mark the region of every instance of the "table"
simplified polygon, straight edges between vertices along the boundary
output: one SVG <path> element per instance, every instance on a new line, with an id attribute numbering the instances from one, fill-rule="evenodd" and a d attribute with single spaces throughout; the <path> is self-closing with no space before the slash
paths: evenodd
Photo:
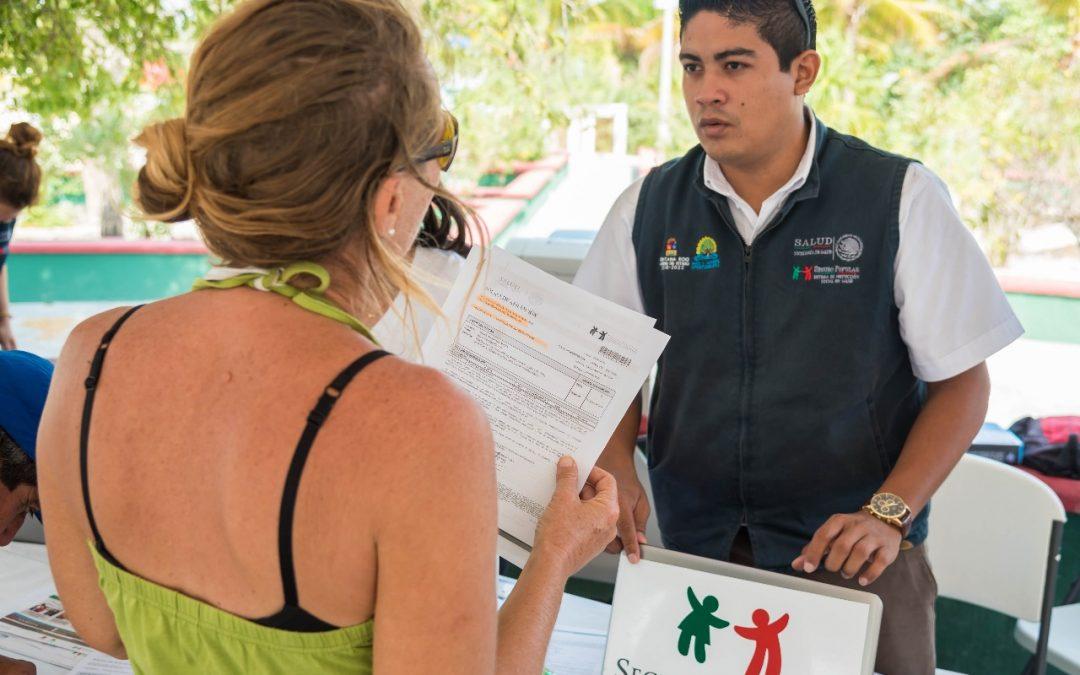
<path id="1" fill-rule="evenodd" d="M 604 603 L 564 593 L 562 601 L 545 660 L 545 668 L 554 675 L 601 675 L 608 630 L 612 608 Z M 516 582 L 513 578 L 499 575 L 498 579 L 497 598 L 500 607 Z"/>
<path id="2" fill-rule="evenodd" d="M 610 605 L 565 593 L 544 665 L 555 675 L 600 675 L 611 609 Z M 38 544 L 14 542 L 0 550 L 0 616 L 23 609 L 56 592 L 48 563 L 45 546 Z M 500 576 L 497 581 L 497 598 L 500 606 L 517 582 L 513 579 Z M 38 675 L 57 675 L 68 672 L 61 668 L 38 662 Z"/>

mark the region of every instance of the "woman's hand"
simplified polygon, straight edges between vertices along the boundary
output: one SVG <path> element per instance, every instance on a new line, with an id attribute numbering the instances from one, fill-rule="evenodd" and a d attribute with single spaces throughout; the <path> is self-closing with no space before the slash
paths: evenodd
<path id="1" fill-rule="evenodd" d="M 0 350 L 12 350 L 16 349 L 16 344 L 10 318 L 7 316 L 0 315 Z"/>
<path id="2" fill-rule="evenodd" d="M 533 555 L 553 565 L 567 578 L 575 573 L 602 551 L 615 537 L 619 510 L 617 490 L 615 480 L 611 474 L 597 467 L 592 470 L 587 481 L 587 492 L 591 497 L 582 498 L 576 488 L 578 472 L 574 459 L 566 455 L 558 462 L 555 492 L 538 525 Z"/>

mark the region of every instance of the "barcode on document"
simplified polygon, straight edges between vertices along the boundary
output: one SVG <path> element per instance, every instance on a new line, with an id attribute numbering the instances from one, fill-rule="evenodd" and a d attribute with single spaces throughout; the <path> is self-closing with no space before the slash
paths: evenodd
<path id="1" fill-rule="evenodd" d="M 631 364 L 631 360 L 629 357 L 622 355 L 615 351 L 602 345 L 599 352 L 601 356 L 604 356 L 620 364 L 625 367 L 627 367 Z"/>

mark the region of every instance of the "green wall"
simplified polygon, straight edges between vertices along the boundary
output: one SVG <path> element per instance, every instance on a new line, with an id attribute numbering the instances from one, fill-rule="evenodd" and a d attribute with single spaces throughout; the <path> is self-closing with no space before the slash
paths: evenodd
<path id="1" fill-rule="evenodd" d="M 11 300 L 15 302 L 118 301 L 152 300 L 175 295 L 187 291 L 193 280 L 209 269 L 208 257 L 197 254 L 16 254 L 8 257 Z M 1009 300 L 1027 331 L 1026 336 L 1031 339 L 1080 344 L 1080 298 L 1073 298 L 1019 294 L 1009 294 Z M 529 213 L 542 204 L 549 192 L 546 188 L 525 210 Z M 510 236 L 517 223 L 527 220 L 527 216 L 518 218 L 496 241 L 504 241 Z M 559 176 L 548 185 L 559 183 Z"/>
<path id="2" fill-rule="evenodd" d="M 1026 331 L 1025 337 L 1038 340 L 1080 344 L 1080 298 L 1071 298 L 1051 296 L 1016 294 L 1009 294 L 1009 301 L 1024 327 Z"/>
<path id="3" fill-rule="evenodd" d="M 64 302 L 113 300 L 120 301 L 152 300 L 179 294 L 189 290 L 193 281 L 210 269 L 207 255 L 187 254 L 18 254 L 8 257 L 10 293 L 12 302 Z"/>

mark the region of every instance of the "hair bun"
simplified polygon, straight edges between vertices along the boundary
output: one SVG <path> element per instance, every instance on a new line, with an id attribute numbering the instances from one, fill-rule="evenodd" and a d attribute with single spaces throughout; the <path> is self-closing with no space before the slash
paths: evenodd
<path id="1" fill-rule="evenodd" d="M 137 201 L 147 216 L 166 221 L 184 220 L 188 218 L 191 200 L 190 161 L 187 144 L 186 124 L 184 118 L 175 118 L 147 126 L 134 141 L 147 150 L 145 166 L 140 170 L 137 181 Z"/>
<path id="2" fill-rule="evenodd" d="M 37 152 L 37 148 L 42 138 L 42 133 L 30 124 L 23 122 L 12 124 L 8 132 L 8 137 L 16 154 L 24 157 L 31 158 L 35 156 Z"/>

